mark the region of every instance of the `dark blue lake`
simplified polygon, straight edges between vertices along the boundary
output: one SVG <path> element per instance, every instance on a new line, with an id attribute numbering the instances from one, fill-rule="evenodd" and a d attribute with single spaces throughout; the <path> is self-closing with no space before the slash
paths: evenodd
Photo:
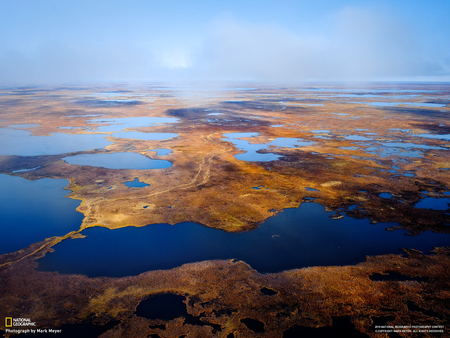
<path id="1" fill-rule="evenodd" d="M 238 259 L 244 261 L 260 272 L 276 272 L 296 268 L 311 266 L 341 265 L 354 264 L 364 261 L 366 255 L 375 255 L 391 253 L 400 254 L 400 248 L 412 248 L 427 252 L 435 246 L 450 245 L 450 234 L 438 234 L 427 232 L 417 236 L 406 236 L 403 230 L 388 231 L 384 229 L 394 224 L 370 224 L 369 220 L 359 220 L 347 217 L 335 221 L 330 218 L 331 212 L 326 212 L 319 203 L 302 203 L 299 208 L 289 209 L 267 220 L 258 229 L 240 233 L 230 233 L 205 227 L 194 223 L 182 223 L 174 225 L 162 224 L 155 224 L 140 228 L 130 227 L 113 230 L 100 227 L 86 229 L 83 233 L 87 238 L 65 240 L 54 247 L 55 251 L 38 260 L 40 270 L 85 274 L 91 276 L 120 276 L 135 275 L 149 270 L 168 269 L 190 262 L 217 259 Z"/>
<path id="2" fill-rule="evenodd" d="M 63 160 L 70 164 L 100 167 L 111 169 L 135 169 L 139 170 L 150 169 L 161 169 L 171 167 L 172 165 L 171 161 L 152 159 L 138 153 L 126 152 L 120 152 L 118 153 L 96 154 L 87 154 L 64 157 Z"/>
<path id="3" fill-rule="evenodd" d="M 66 179 L 43 179 L 35 181 L 29 181 L 22 178 L 0 174 L 0 215 L 1 219 L 0 226 L 0 254 L 19 250 L 48 237 L 64 235 L 71 231 L 79 229 L 83 218 L 82 214 L 76 211 L 81 201 L 65 198 L 71 191 L 62 189 L 70 183 Z"/>
<path id="4" fill-rule="evenodd" d="M 417 208 L 422 208 L 436 210 L 449 210 L 450 208 L 450 198 L 437 198 L 427 197 L 417 202 L 415 206 Z"/>

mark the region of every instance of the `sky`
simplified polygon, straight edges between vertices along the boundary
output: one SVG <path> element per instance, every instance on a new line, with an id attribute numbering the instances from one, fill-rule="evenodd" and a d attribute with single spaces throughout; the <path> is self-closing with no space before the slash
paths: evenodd
<path id="1" fill-rule="evenodd" d="M 179 0 L 95 0 L 0 0 L 0 84 L 57 84 L 138 81 L 236 81 L 243 80 L 284 83 L 314 81 L 450 81 L 450 0 L 391 0 L 387 1 L 343 0 L 276 0 L 272 1 L 258 0 Z"/>

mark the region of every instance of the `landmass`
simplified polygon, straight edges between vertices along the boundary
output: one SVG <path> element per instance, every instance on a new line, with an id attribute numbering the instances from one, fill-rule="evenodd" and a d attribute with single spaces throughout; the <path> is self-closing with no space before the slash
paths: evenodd
<path id="1" fill-rule="evenodd" d="M 194 262 L 168 270 L 149 271 L 140 275 L 118 278 L 87 276 L 35 270 L 40 259 L 62 241 L 82 236 L 85 229 L 95 227 L 117 228 L 190 222 L 232 233 L 250 231 L 284 210 L 311 201 L 322 204 L 338 219 L 344 216 L 370 220 L 374 223 L 396 223 L 390 230 L 401 228 L 413 236 L 429 231 L 443 234 L 450 233 L 450 208 L 417 207 L 425 199 L 446 200 L 450 189 L 450 140 L 449 103 L 450 87 L 438 84 L 424 86 L 419 84 L 399 85 L 370 85 L 364 95 L 334 87 L 279 88 L 259 86 L 246 90 L 197 91 L 185 93 L 180 89 L 150 86 L 131 89 L 125 86 L 85 88 L 81 87 L 2 89 L 0 128 L 29 131 L 33 136 L 48 137 L 56 133 L 103 136 L 109 145 L 88 150 L 32 155 L 3 153 L 0 157 L 0 173 L 32 180 L 47 178 L 69 180 L 69 198 L 81 201 L 77 209 L 84 217 L 79 229 L 0 256 L 0 305 L 6 316 L 31 318 L 42 328 L 77 330 L 76 325 L 87 325 L 93 336 L 110 337 L 144 336 L 153 337 L 253 337 L 262 336 L 285 337 L 339 330 L 354 337 L 410 337 L 413 323 L 426 337 L 443 336 L 443 327 L 449 318 L 449 249 L 440 247 L 428 254 L 406 249 L 405 255 L 395 254 L 367 257 L 365 262 L 350 266 L 310 267 L 268 274 L 261 274 L 243 261 L 221 260 Z M 159 169 L 109 169 L 104 167 L 69 164 L 67 158 L 82 155 L 125 153 L 135 153 L 151 159 L 170 161 L 171 167 Z M 154 296 L 167 294 L 178 295 L 188 311 L 172 319 L 150 319 L 136 314 L 139 303 Z M 177 134 L 163 139 L 149 140 L 122 136 L 124 132 Z M 162 123 L 127 124 L 123 118 L 165 118 Z M 146 186 L 131 188 L 123 183 L 136 180 Z M 241 159 L 253 150 L 257 160 Z M 393 331 L 395 326 L 405 326 L 405 332 Z M 170 149 L 162 156 L 157 149 Z M 402 96 L 403 90 L 415 94 Z M 9 336 L 3 322 L 0 327 Z"/>

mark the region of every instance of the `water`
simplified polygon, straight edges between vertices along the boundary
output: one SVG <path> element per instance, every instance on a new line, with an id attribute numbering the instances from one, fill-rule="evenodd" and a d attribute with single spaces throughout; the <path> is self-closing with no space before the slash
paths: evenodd
<path id="1" fill-rule="evenodd" d="M 377 147 L 369 147 L 363 150 L 366 152 L 366 153 L 376 155 L 381 158 L 391 157 L 396 157 L 407 158 L 405 157 L 414 158 L 418 158 L 423 157 L 423 153 L 421 151 L 417 150 L 406 150 L 406 149 L 390 147 L 391 148 Z"/>
<path id="2" fill-rule="evenodd" d="M 397 106 L 403 103 L 399 102 L 353 102 L 355 103 L 364 104 L 377 107 L 384 107 Z"/>
<path id="3" fill-rule="evenodd" d="M 358 93 L 427 93 L 438 92 L 438 90 L 423 89 L 419 90 L 415 89 L 382 89 L 360 88 L 356 88 L 352 89 L 348 88 L 322 88 L 318 87 L 316 88 L 301 88 L 297 91 L 311 91 L 334 92 L 342 92 L 349 93 L 347 92 L 353 93 L 351 92 Z"/>
<path id="4" fill-rule="evenodd" d="M 423 144 L 419 144 L 404 142 L 380 142 L 383 146 L 388 147 L 402 148 L 409 149 L 443 149 L 439 147 L 425 145 Z"/>
<path id="5" fill-rule="evenodd" d="M 282 156 L 271 153 L 261 153 L 257 151 L 269 149 L 270 146 L 277 147 L 291 148 L 311 145 L 316 142 L 305 141 L 295 138 L 278 138 L 268 143 L 260 144 L 252 143 L 246 140 L 242 140 L 242 138 L 250 138 L 258 135 L 258 133 L 252 132 L 247 133 L 226 133 L 222 135 L 226 138 L 224 140 L 232 142 L 239 150 L 245 151 L 245 153 L 235 155 L 235 159 L 246 161 L 273 161 L 277 160 Z"/>
<path id="6" fill-rule="evenodd" d="M 439 234 L 427 232 L 417 236 L 406 236 L 403 230 L 386 231 L 384 229 L 395 224 L 370 224 L 369 220 L 344 217 L 338 220 L 330 219 L 332 212 L 326 212 L 320 204 L 310 202 L 301 204 L 299 208 L 285 210 L 281 213 L 268 219 L 258 229 L 240 233 L 230 233 L 187 222 L 174 225 L 164 224 L 154 224 L 141 228 L 129 227 L 113 230 L 100 227 L 90 228 L 83 231 L 87 238 L 65 240 L 54 247 L 55 251 L 38 260 L 40 270 L 85 274 L 91 276 L 120 276 L 135 275 L 149 270 L 168 269 L 187 263 L 215 259 L 237 259 L 245 261 L 260 272 L 276 272 L 300 267 L 355 264 L 365 260 L 366 255 L 375 255 L 391 253 L 400 254 L 399 247 L 412 248 L 427 252 L 435 246 L 450 245 L 450 234 Z"/>
<path id="7" fill-rule="evenodd" d="M 131 188 L 142 188 L 146 186 L 150 186 L 151 185 L 144 182 L 140 182 L 138 178 L 136 177 L 133 179 L 135 180 L 129 181 L 124 182 L 125 185 Z"/>
<path id="8" fill-rule="evenodd" d="M 40 126 L 40 124 L 18 124 L 14 125 L 9 125 L 8 128 L 34 128 Z"/>
<path id="9" fill-rule="evenodd" d="M 125 152 L 118 152 L 120 153 L 97 154 L 88 154 L 72 156 L 61 158 L 69 164 L 101 167 L 111 169 L 135 169 L 139 170 L 150 169 L 161 169 L 171 167 L 172 163 L 165 160 L 151 159 L 139 153 Z"/>
<path id="10" fill-rule="evenodd" d="M 140 140 L 165 140 L 177 137 L 178 135 L 179 134 L 171 133 L 148 133 L 142 132 L 132 131 L 130 132 L 122 132 L 114 133 L 111 135 L 112 137 L 123 138 L 133 139 Z"/>
<path id="11" fill-rule="evenodd" d="M 338 147 L 339 149 L 350 150 L 357 150 L 360 148 L 357 146 L 349 146 L 347 147 Z"/>
<path id="12" fill-rule="evenodd" d="M 429 102 L 353 102 L 351 103 L 363 104 L 371 106 L 380 107 L 403 106 L 420 107 L 426 107 L 439 108 L 446 107 L 446 104 L 433 103 Z"/>
<path id="13" fill-rule="evenodd" d="M 169 123 L 178 123 L 178 118 L 158 117 L 130 117 L 128 118 L 114 118 L 94 119 L 90 120 L 89 123 L 96 124 L 103 124 L 103 126 L 97 127 L 96 132 L 120 132 L 132 128 L 152 126 Z"/>
<path id="14" fill-rule="evenodd" d="M 429 102 L 409 102 L 404 104 L 410 106 L 427 107 L 434 107 L 439 108 L 446 107 L 446 104 L 442 104 Z"/>
<path id="15" fill-rule="evenodd" d="M 415 207 L 418 208 L 430 209 L 435 210 L 446 210 L 450 209 L 449 202 L 450 204 L 450 198 L 438 198 L 428 197 L 423 199 L 416 203 Z"/>
<path id="16" fill-rule="evenodd" d="M 31 131 L 6 128 L 0 128 L 0 144 L 5 145 L 0 148 L 0 155 L 7 155 L 28 156 L 49 155 L 54 155 L 87 150 L 103 148 L 113 143 L 106 140 L 103 135 L 89 134 L 78 134 L 74 135 L 62 133 L 55 133 L 49 136 L 37 136 L 31 135 Z"/>
<path id="17" fill-rule="evenodd" d="M 354 135 L 350 135 L 345 137 L 346 140 L 357 141 L 371 141 L 372 139 L 373 138 L 364 137 L 366 136 Z"/>
<path id="18" fill-rule="evenodd" d="M 277 138 L 267 144 L 268 147 L 273 146 L 277 147 L 290 148 L 306 146 L 312 145 L 316 142 L 304 141 L 299 140 L 301 139 L 291 138 Z"/>
<path id="19" fill-rule="evenodd" d="M 36 167 L 27 169 L 21 169 L 12 171 L 12 173 L 16 173 L 27 172 L 35 170 L 41 167 L 39 166 Z"/>
<path id="20" fill-rule="evenodd" d="M 259 153 L 256 151 L 267 148 L 267 146 L 262 144 L 252 144 L 248 141 L 244 140 L 241 140 L 241 138 L 247 138 L 252 137 L 258 135 L 258 133 L 228 133 L 223 135 L 227 138 L 225 140 L 232 142 L 238 149 L 246 151 L 245 153 L 235 155 L 235 159 L 246 161 L 271 161 L 278 160 L 281 156 L 270 153 Z"/>
<path id="21" fill-rule="evenodd" d="M 415 136 L 432 139 L 438 139 L 443 140 L 450 141 L 450 134 L 431 134 L 417 134 L 419 135 L 415 135 Z"/>
<path id="22" fill-rule="evenodd" d="M 156 156 L 166 156 L 171 153 L 173 152 L 173 150 L 164 148 L 160 148 L 162 149 L 151 149 L 147 151 L 149 151 L 156 152 Z"/>
<path id="23" fill-rule="evenodd" d="M 331 132 L 329 131 L 331 130 L 311 130 L 312 133 L 326 133 L 326 134 Z"/>
<path id="24" fill-rule="evenodd" d="M 42 179 L 35 181 L 29 181 L 22 178 L 0 174 L 0 194 L 1 216 L 0 229 L 1 233 L 0 240 L 0 254 L 16 251 L 49 237 L 63 235 L 71 231 L 79 229 L 83 218 L 82 214 L 76 211 L 81 201 L 66 198 L 70 191 L 62 189 L 69 184 L 68 180 L 62 179 Z"/>

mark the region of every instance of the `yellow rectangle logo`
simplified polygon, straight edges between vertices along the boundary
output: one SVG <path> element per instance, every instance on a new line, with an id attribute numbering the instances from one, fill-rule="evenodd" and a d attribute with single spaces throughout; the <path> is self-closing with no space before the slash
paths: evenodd
<path id="1" fill-rule="evenodd" d="M 5 317 L 5 327 L 12 327 L 12 317 Z"/>

